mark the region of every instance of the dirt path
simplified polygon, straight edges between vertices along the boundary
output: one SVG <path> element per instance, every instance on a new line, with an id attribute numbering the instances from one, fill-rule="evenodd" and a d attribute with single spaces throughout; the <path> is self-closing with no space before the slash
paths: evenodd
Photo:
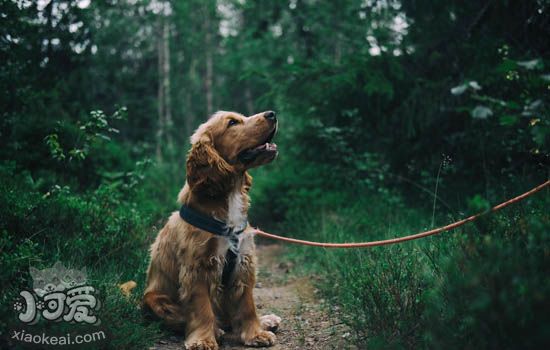
<path id="1" fill-rule="evenodd" d="M 287 261 L 283 261 L 282 246 L 275 244 L 273 245 L 259 245 L 257 251 L 259 264 L 257 283 L 254 293 L 259 315 L 264 315 L 274 313 L 282 318 L 281 326 L 277 332 L 277 344 L 269 349 L 275 350 L 290 349 L 358 349 L 351 343 L 349 331 L 346 326 L 337 320 L 335 312 L 327 313 L 327 308 L 322 306 L 323 301 L 307 277 L 296 277 L 292 272 L 292 265 Z M 152 349 L 159 350 L 165 350 L 182 349 L 183 337 L 172 336 L 157 343 Z M 221 350 L 238 349 L 250 349 L 239 344 L 232 334 L 227 334 L 222 337 L 220 346 Z"/>

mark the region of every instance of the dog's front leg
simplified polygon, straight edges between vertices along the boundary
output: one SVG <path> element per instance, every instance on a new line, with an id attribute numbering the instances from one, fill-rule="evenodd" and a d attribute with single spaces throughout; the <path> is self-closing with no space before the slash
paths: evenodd
<path id="1" fill-rule="evenodd" d="M 242 342 L 246 345 L 259 347 L 272 346 L 276 340 L 275 334 L 269 331 L 263 330 L 260 320 L 257 315 L 255 304 L 253 298 L 253 288 L 255 284 L 255 275 L 252 257 L 243 257 L 244 263 L 241 267 L 242 271 L 242 279 L 237 279 L 229 291 L 232 308 L 231 312 L 232 316 L 232 323 L 233 327 L 239 335 Z"/>
<path id="2" fill-rule="evenodd" d="M 237 326 L 237 330 L 243 343 L 248 346 L 255 346 L 260 347 L 267 346 L 271 346 L 276 342 L 276 337 L 274 333 L 262 329 L 261 324 L 256 312 L 256 309 L 253 298 L 252 286 L 245 286 L 243 293 L 238 303 L 239 307 L 234 319 L 235 323 Z"/>
<path id="3" fill-rule="evenodd" d="M 185 345 L 188 350 L 218 350 L 218 345 L 215 338 L 216 321 L 211 302 L 209 290 L 205 282 L 198 282 L 191 288 L 193 289 L 191 293 L 182 297 L 182 299 L 186 299 L 187 303 L 186 308 L 186 336 Z"/>

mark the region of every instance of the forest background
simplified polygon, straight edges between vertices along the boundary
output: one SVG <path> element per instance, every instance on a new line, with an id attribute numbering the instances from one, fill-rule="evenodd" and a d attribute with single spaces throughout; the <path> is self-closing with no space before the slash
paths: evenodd
<path id="1" fill-rule="evenodd" d="M 280 123 L 278 160 L 253 172 L 251 223 L 280 233 L 322 241 L 364 241 L 413 233 L 449 222 L 489 207 L 549 179 L 550 5 L 549 1 L 305 0 L 275 1 L 228 0 L 178 1 L 148 0 L 2 0 L 0 7 L 0 174 L 0 284 L 0 328 L 3 336 L 15 320 L 11 300 L 31 283 L 28 267 L 46 268 L 58 260 L 77 267 L 87 266 L 90 280 L 100 289 L 105 303 L 100 316 L 112 333 L 112 348 L 145 348 L 165 333 L 157 323 L 146 321 L 135 307 L 144 284 L 148 247 L 169 213 L 177 208 L 175 198 L 185 179 L 185 159 L 192 131 L 216 110 L 233 110 L 249 115 L 266 110 L 277 110 Z M 297 247 L 286 251 L 305 273 L 320 274 L 319 288 L 332 303 L 341 306 L 358 345 L 373 348 L 540 348 L 550 341 L 550 259 L 548 189 L 526 201 L 451 234 L 372 250 L 332 251 Z M 139 283 L 130 301 L 120 295 L 116 284 L 129 280 Z"/>

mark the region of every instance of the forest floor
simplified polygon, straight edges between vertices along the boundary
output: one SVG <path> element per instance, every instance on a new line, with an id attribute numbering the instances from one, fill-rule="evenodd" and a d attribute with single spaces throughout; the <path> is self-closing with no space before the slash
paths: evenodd
<path id="1" fill-rule="evenodd" d="M 338 307 L 327 306 L 325 301 L 311 282 L 316 276 L 299 276 L 293 273 L 293 266 L 283 254 L 283 246 L 276 244 L 269 245 L 258 245 L 257 250 L 259 265 L 257 283 L 254 294 L 259 315 L 276 314 L 283 319 L 277 332 L 277 344 L 269 349 L 275 350 L 292 349 L 358 349 L 353 343 L 349 328 L 338 319 Z M 182 349 L 183 337 L 173 335 L 161 340 L 150 349 L 159 350 L 169 350 Z M 233 334 L 229 333 L 223 336 L 220 343 L 220 349 L 225 350 L 236 349 L 250 349 L 241 345 Z"/>

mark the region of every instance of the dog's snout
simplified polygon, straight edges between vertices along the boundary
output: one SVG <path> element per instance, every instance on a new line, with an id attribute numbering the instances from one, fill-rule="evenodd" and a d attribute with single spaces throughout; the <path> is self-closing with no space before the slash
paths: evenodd
<path id="1" fill-rule="evenodd" d="M 277 120 L 276 115 L 277 114 L 273 111 L 268 111 L 264 112 L 264 117 L 269 120 L 274 121 L 276 121 Z"/>

